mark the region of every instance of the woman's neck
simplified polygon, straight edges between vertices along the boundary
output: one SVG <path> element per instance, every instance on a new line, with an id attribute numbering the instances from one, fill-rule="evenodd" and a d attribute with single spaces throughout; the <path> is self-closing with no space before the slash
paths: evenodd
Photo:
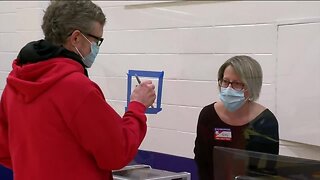
<path id="1" fill-rule="evenodd" d="M 237 110 L 233 112 L 231 112 L 225 109 L 224 112 L 228 120 L 233 120 L 229 122 L 231 126 L 232 125 L 239 126 L 239 125 L 243 125 L 247 123 L 251 120 L 251 111 L 253 110 L 252 105 L 254 103 L 250 102 L 252 101 L 246 100 L 244 104 Z"/>

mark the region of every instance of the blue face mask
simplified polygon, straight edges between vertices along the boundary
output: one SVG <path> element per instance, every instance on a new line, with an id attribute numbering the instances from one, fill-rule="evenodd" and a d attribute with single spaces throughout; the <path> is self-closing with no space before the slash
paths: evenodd
<path id="1" fill-rule="evenodd" d="M 89 54 L 85 57 L 83 58 L 83 62 L 87 68 L 90 68 L 94 62 L 97 55 L 99 51 L 99 46 L 97 44 L 93 43 L 91 43 L 91 50 L 90 54 Z"/>
<path id="2" fill-rule="evenodd" d="M 94 62 L 97 55 L 99 51 L 99 47 L 96 43 L 92 43 L 83 35 L 89 42 L 91 45 L 91 50 L 90 54 L 86 55 L 88 56 L 83 57 L 79 50 L 74 46 L 79 54 L 82 58 L 82 60 L 84 64 L 87 68 L 90 68 Z"/>
<path id="3" fill-rule="evenodd" d="M 237 91 L 230 87 L 226 88 L 221 87 L 221 91 L 219 95 L 220 99 L 223 103 L 225 107 L 228 111 L 233 112 L 240 108 L 244 103 L 245 101 L 244 92 L 242 91 Z"/>

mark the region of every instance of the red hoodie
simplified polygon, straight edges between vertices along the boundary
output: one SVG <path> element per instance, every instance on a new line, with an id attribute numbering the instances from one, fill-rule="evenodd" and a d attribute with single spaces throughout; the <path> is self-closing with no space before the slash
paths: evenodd
<path id="1" fill-rule="evenodd" d="M 107 180 L 112 179 L 111 170 L 119 169 L 128 164 L 134 157 L 146 133 L 146 125 L 145 106 L 138 102 L 131 102 L 128 107 L 128 111 L 121 117 L 107 104 L 99 87 L 83 74 L 84 70 L 79 63 L 70 59 L 62 57 L 20 66 L 14 61 L 12 70 L 7 79 L 7 84 L 3 92 L 0 107 L 0 163 L 13 170 L 15 180 Z"/>

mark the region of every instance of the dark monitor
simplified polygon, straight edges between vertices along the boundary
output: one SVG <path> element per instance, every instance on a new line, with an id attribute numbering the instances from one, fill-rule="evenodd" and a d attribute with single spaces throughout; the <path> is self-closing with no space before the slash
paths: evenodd
<path id="1" fill-rule="evenodd" d="M 318 161 L 300 158 L 256 152 L 237 149 L 221 147 L 214 147 L 213 153 L 214 161 L 214 176 L 216 180 L 267 180 L 271 179 L 282 180 L 320 180 L 320 161 Z"/>

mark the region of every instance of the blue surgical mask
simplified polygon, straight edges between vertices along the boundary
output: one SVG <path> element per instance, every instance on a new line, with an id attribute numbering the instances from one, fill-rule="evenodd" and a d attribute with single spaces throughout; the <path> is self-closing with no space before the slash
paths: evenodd
<path id="1" fill-rule="evenodd" d="M 78 49 L 74 46 L 77 51 L 82 58 L 82 60 L 84 64 L 87 68 L 90 68 L 94 62 L 97 55 L 99 51 L 99 47 L 96 43 L 92 43 L 83 35 L 89 42 L 91 45 L 91 50 L 90 54 L 86 55 L 88 56 L 83 57 L 83 56 Z"/>
<path id="2" fill-rule="evenodd" d="M 233 112 L 237 110 L 244 104 L 245 100 L 244 93 L 243 91 L 239 91 L 235 90 L 234 89 L 230 87 L 226 88 L 221 87 L 221 91 L 219 96 L 221 101 L 223 102 L 224 106 L 228 111 Z"/>

